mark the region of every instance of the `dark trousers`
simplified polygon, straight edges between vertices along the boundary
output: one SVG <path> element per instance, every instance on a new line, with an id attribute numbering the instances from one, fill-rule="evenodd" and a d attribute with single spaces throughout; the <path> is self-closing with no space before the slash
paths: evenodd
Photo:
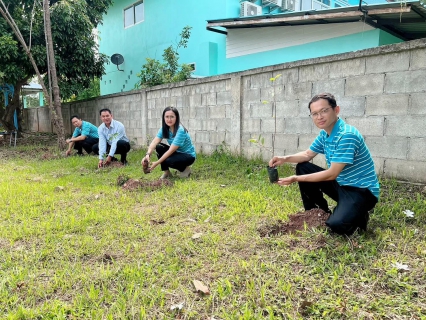
<path id="1" fill-rule="evenodd" d="M 323 195 L 325 194 L 337 202 L 337 205 L 326 222 L 326 225 L 334 232 L 340 234 L 351 235 L 359 228 L 365 231 L 369 218 L 369 211 L 374 208 L 378 200 L 367 188 L 362 188 L 346 186 L 340 186 L 334 179 L 333 181 L 313 182 L 299 182 L 299 187 L 303 203 L 305 210 L 309 210 L 315 208 L 320 208 L 329 213 L 328 204 Z M 296 175 L 302 175 L 323 171 L 324 169 L 318 166 L 308 162 L 296 164 Z"/>
<path id="2" fill-rule="evenodd" d="M 161 163 L 161 170 L 164 171 L 169 170 L 169 168 L 175 169 L 181 172 L 185 170 L 186 167 L 192 165 L 196 159 L 194 157 L 185 153 L 175 152 Z M 156 147 L 156 151 L 158 159 L 159 159 L 171 148 L 167 145 L 160 142 Z"/>
<path id="3" fill-rule="evenodd" d="M 115 153 L 116 154 L 120 154 L 121 156 L 120 160 L 123 164 L 124 163 L 127 161 L 127 154 L 130 150 L 130 143 L 126 141 L 122 140 L 119 140 L 117 143 L 117 147 Z M 95 154 L 99 154 L 99 145 L 97 144 L 95 144 L 92 149 Z M 107 142 L 107 147 L 106 154 L 108 155 L 111 147 Z"/>
<path id="4" fill-rule="evenodd" d="M 83 154 L 82 148 L 83 149 L 89 154 L 93 151 L 92 150 L 93 145 L 98 144 L 99 140 L 100 139 L 96 138 L 86 137 L 86 139 L 81 141 L 76 141 L 74 144 L 74 149 L 76 149 L 78 153 L 79 154 Z"/>

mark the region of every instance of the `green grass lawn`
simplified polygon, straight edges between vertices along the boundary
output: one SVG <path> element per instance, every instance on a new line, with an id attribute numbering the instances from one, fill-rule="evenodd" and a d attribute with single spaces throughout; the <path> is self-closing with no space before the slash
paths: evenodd
<path id="1" fill-rule="evenodd" d="M 200 155 L 193 166 L 193 173 L 190 179 L 173 179 L 174 185 L 153 190 L 126 191 L 116 184 L 119 176 L 155 181 L 161 174 L 160 168 L 150 175 L 143 175 L 140 164 L 144 151 L 132 151 L 129 155 L 129 167 L 96 170 L 97 158 L 92 156 L 62 158 L 54 148 L 40 147 L 0 148 L 0 319 L 312 319 L 426 319 L 426 196 L 422 187 L 406 185 L 389 180 L 382 180 L 382 196 L 370 221 L 368 232 L 348 237 L 332 235 L 321 229 L 261 238 L 257 228 L 288 220 L 289 215 L 303 209 L 297 186 L 281 187 L 269 183 L 264 162 L 232 157 L 226 152 L 220 152 L 208 157 Z M 195 291 L 193 280 L 199 280 L 210 289 L 209 296 Z M 293 167 L 280 167 L 280 176 L 293 173 Z M 406 217 L 403 211 L 408 209 L 414 212 L 413 218 Z M 407 265 L 406 271 L 396 263 Z"/>

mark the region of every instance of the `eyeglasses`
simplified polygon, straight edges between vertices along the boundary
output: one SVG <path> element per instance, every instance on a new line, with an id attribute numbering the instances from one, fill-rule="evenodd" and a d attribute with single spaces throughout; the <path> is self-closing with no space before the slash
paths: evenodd
<path id="1" fill-rule="evenodd" d="M 312 113 L 310 113 L 310 117 L 315 119 L 320 115 L 325 115 L 331 107 L 330 107 L 323 109 L 318 112 Z"/>

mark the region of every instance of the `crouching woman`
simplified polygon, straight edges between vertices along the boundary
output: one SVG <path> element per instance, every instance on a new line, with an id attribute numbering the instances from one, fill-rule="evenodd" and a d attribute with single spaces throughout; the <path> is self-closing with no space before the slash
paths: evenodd
<path id="1" fill-rule="evenodd" d="M 182 125 L 180 123 L 180 118 L 178 110 L 173 107 L 166 107 L 163 112 L 162 117 L 162 128 L 160 128 L 156 136 L 150 144 L 148 148 L 147 153 L 141 162 L 141 163 L 145 170 L 149 164 L 150 156 L 155 149 L 158 159 L 158 160 L 152 163 L 149 172 L 152 172 L 160 164 L 163 173 L 160 179 L 165 179 L 171 176 L 170 168 L 178 170 L 180 172 L 179 176 L 182 178 L 186 178 L 190 176 L 191 172 L 191 166 L 194 162 L 196 158 L 196 153 L 190 136 L 187 129 Z M 164 139 L 167 139 L 168 145 L 160 142 Z"/>

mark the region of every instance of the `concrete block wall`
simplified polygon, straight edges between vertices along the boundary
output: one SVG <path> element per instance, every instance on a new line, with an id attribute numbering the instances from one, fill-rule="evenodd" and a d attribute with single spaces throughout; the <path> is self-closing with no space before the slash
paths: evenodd
<path id="1" fill-rule="evenodd" d="M 166 106 L 174 106 L 179 110 L 182 122 L 188 129 L 198 152 L 209 154 L 225 143 L 232 152 L 250 157 L 261 157 L 268 161 L 273 154 L 284 155 L 306 150 L 319 132 L 309 117 L 308 102 L 313 95 L 323 92 L 333 92 L 341 109 L 341 117 L 348 123 L 357 127 L 364 137 L 373 156 L 378 174 L 426 184 L 426 39 L 412 41 L 343 54 L 300 61 L 218 76 L 159 86 L 147 89 L 112 95 L 63 105 L 63 116 L 71 133 L 70 114 L 77 114 L 97 125 L 101 124 L 98 111 L 105 107 L 112 109 L 114 118 L 124 123 L 128 134 L 136 145 L 145 146 L 156 134 L 161 125 L 161 113 Z M 32 131 L 37 127 L 40 131 L 46 129 L 46 113 L 27 110 L 28 126 Z M 250 138 L 264 137 L 264 146 L 260 147 L 249 142 Z M 326 164 L 322 156 L 317 156 L 314 162 L 320 165 Z"/>
<path id="2" fill-rule="evenodd" d="M 147 129 L 148 141 L 155 137 L 162 123 L 161 121 L 162 113 L 165 107 L 174 107 L 178 109 L 181 122 L 189 131 L 195 146 L 198 152 L 203 152 L 208 154 L 214 151 L 223 141 L 227 141 L 231 131 L 231 115 L 232 111 L 231 107 L 232 99 L 230 88 L 231 79 L 223 79 L 217 80 L 213 78 L 213 80 L 189 81 L 184 87 L 180 84 L 174 84 L 170 86 L 162 86 L 148 89 L 142 92 L 146 92 L 148 128 Z"/>

